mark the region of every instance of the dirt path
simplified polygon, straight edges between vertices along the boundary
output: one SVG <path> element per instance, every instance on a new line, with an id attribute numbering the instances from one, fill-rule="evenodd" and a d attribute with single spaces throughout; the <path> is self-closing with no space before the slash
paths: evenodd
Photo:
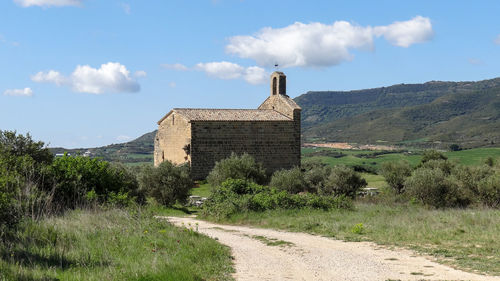
<path id="1" fill-rule="evenodd" d="M 431 261 L 408 250 L 389 250 L 368 242 L 344 242 L 323 237 L 300 233 L 295 233 L 264 229 L 214 224 L 190 218 L 170 217 L 164 217 L 176 225 L 195 229 L 209 236 L 230 247 L 235 258 L 236 280 L 384 280 L 392 279 L 397 280 L 500 280 L 500 277 L 485 276 L 463 272 Z"/>

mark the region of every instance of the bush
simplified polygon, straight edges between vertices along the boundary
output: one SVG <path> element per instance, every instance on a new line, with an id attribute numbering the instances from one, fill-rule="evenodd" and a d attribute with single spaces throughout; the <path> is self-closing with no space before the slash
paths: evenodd
<path id="1" fill-rule="evenodd" d="M 428 162 L 426 161 L 435 160 L 447 160 L 448 158 L 442 153 L 435 150 L 427 150 L 423 152 L 423 153 L 421 161 L 421 164 Z"/>
<path id="2" fill-rule="evenodd" d="M 479 182 L 478 189 L 479 197 L 482 203 L 483 203 L 487 206 L 491 207 L 496 208 L 500 207 L 500 175 L 496 174 L 485 178 Z"/>
<path id="3" fill-rule="evenodd" d="M 331 172 L 331 168 L 321 162 L 317 161 L 306 160 L 302 164 L 302 168 L 304 172 L 304 179 L 306 183 L 306 188 L 308 192 L 316 193 L 323 188 L 327 179 Z"/>
<path id="4" fill-rule="evenodd" d="M 209 174 L 207 178 L 208 183 L 213 187 L 219 186 L 223 182 L 228 179 L 243 179 L 253 181 L 257 183 L 262 184 L 266 182 L 267 178 L 265 170 L 261 163 L 256 163 L 254 158 L 248 154 L 244 154 L 240 156 L 232 153 L 230 157 L 217 162 L 214 168 Z"/>
<path id="5" fill-rule="evenodd" d="M 171 206 L 177 202 L 182 204 L 186 202 L 192 188 L 194 184 L 190 176 L 189 166 L 185 165 L 177 166 L 166 160 L 157 167 L 145 166 L 139 178 L 141 188 L 147 195 L 152 197 L 159 203 L 166 206 Z"/>
<path id="6" fill-rule="evenodd" d="M 407 177 L 411 176 L 412 169 L 410 165 L 407 161 L 401 161 L 397 162 L 387 162 L 383 163 L 381 169 L 381 173 L 384 177 L 389 186 L 398 193 L 402 193 L 404 188 L 404 182 Z"/>
<path id="7" fill-rule="evenodd" d="M 433 169 L 438 169 L 442 171 L 445 175 L 450 175 L 452 172 L 454 168 L 455 170 L 456 165 L 455 163 L 448 160 L 444 160 L 442 159 L 436 160 L 432 159 L 422 163 L 419 167 Z"/>
<path id="8" fill-rule="evenodd" d="M 405 188 L 408 194 L 426 205 L 430 205 L 436 207 L 441 207 L 445 206 L 445 199 L 447 191 L 447 185 L 444 173 L 440 169 L 420 168 L 415 170 L 412 176 L 408 178 L 405 182 Z"/>
<path id="9" fill-rule="evenodd" d="M 300 168 L 296 167 L 289 170 L 281 170 L 277 171 L 273 174 L 271 179 L 270 186 L 274 187 L 280 190 L 284 190 L 288 192 L 293 194 L 301 192 L 306 190 L 307 185 L 302 172 Z"/>
<path id="10" fill-rule="evenodd" d="M 355 198 L 358 191 L 363 188 L 366 187 L 367 183 L 365 179 L 361 178 L 361 176 L 352 169 L 342 165 L 340 165 L 333 168 L 330 175 L 327 180 L 324 187 L 319 192 L 324 195 L 332 195 L 338 196 L 343 195 L 351 198 Z"/>
<path id="11" fill-rule="evenodd" d="M 118 194 L 143 198 L 144 196 L 139 194 L 138 183 L 132 172 L 120 165 L 113 165 L 108 162 L 79 156 L 74 157 L 65 155 L 64 157 L 55 159 L 51 167 L 51 171 L 54 181 L 54 199 L 58 204 L 59 207 L 64 209 L 68 208 L 73 209 L 87 204 L 87 193 L 91 191 L 95 192 L 98 202 L 103 203 L 108 202 L 110 195 L 116 196 Z"/>
<path id="12" fill-rule="evenodd" d="M 303 194 L 291 194 L 283 190 L 259 185 L 252 182 L 240 179 L 228 179 L 215 189 L 211 196 L 205 201 L 202 213 L 204 215 L 213 217 L 218 220 L 223 218 L 227 218 L 233 214 L 252 211 L 262 211 L 276 209 L 313 208 L 317 208 L 326 210 L 334 208 L 352 208 L 352 204 L 350 200 L 343 196 L 338 197 L 328 196 L 321 196 L 309 193 Z"/>

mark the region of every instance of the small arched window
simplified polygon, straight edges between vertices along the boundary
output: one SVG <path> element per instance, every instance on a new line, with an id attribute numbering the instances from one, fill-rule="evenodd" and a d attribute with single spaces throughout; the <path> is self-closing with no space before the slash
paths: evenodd
<path id="1" fill-rule="evenodd" d="M 277 94 L 277 78 L 275 77 L 273 78 L 272 87 L 272 94 L 275 95 Z"/>

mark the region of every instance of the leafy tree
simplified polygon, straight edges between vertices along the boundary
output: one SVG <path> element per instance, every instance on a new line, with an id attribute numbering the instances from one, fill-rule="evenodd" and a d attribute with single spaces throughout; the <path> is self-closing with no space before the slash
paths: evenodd
<path id="1" fill-rule="evenodd" d="M 330 175 L 327 180 L 324 187 L 319 192 L 327 195 L 332 194 L 336 196 L 344 195 L 351 198 L 355 198 L 358 191 L 367 186 L 367 182 L 357 173 L 353 169 L 343 165 L 340 165 L 333 168 Z"/>
<path id="2" fill-rule="evenodd" d="M 280 190 L 285 190 L 288 192 L 293 194 L 305 191 L 306 187 L 306 182 L 304 178 L 304 174 L 302 172 L 300 168 L 296 167 L 289 170 L 281 170 L 277 171 L 273 174 L 271 179 L 270 186 L 278 188 Z"/>
<path id="3" fill-rule="evenodd" d="M 53 158 L 52 154 L 42 141 L 37 142 L 32 139 L 29 133 L 25 136 L 21 134 L 18 134 L 14 131 L 4 131 L 0 130 L 0 154 L 5 155 L 11 155 L 16 157 L 23 156 L 30 156 L 36 163 L 49 164 L 52 162 Z"/>
<path id="4" fill-rule="evenodd" d="M 435 150 L 427 150 L 425 151 L 424 152 L 422 156 L 421 163 L 422 164 L 423 164 L 431 160 L 447 160 L 448 158 L 442 153 Z"/>
<path id="5" fill-rule="evenodd" d="M 302 164 L 301 167 L 304 172 L 304 178 L 306 182 L 306 190 L 310 192 L 317 193 L 320 189 L 324 187 L 325 183 L 331 172 L 331 168 L 325 164 L 320 161 L 312 159 L 305 159 Z"/>
<path id="6" fill-rule="evenodd" d="M 174 205 L 176 202 L 181 203 L 185 203 L 190 193 L 190 190 L 194 184 L 190 176 L 189 166 L 185 165 L 181 166 L 176 166 L 168 161 L 166 161 L 161 163 L 158 167 L 145 166 L 139 178 L 141 188 L 147 195 L 152 197 L 159 203 L 166 206 Z"/>
<path id="7" fill-rule="evenodd" d="M 389 186 L 393 189 L 398 193 L 402 193 L 404 188 L 404 182 L 407 177 L 411 176 L 412 169 L 410 165 L 407 161 L 401 161 L 397 162 L 386 162 L 382 164 L 381 173 L 384 177 Z"/>

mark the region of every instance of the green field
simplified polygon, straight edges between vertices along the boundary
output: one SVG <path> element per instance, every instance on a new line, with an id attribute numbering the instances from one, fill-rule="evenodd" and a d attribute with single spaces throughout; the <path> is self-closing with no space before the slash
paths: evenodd
<path id="1" fill-rule="evenodd" d="M 303 159 L 310 158 L 318 159 L 329 165 L 337 165 L 341 164 L 350 166 L 361 165 L 373 166 L 374 168 L 378 168 L 382 163 L 386 162 L 404 160 L 408 161 L 412 166 L 416 166 L 421 161 L 421 151 L 417 151 L 401 153 L 389 153 L 371 157 L 370 155 L 374 153 L 380 153 L 380 151 L 356 150 L 329 149 L 327 148 L 303 148 L 302 153 Z M 483 163 L 489 156 L 500 162 L 500 148 L 477 148 L 473 149 L 449 152 L 443 152 L 449 159 L 465 165 L 478 165 Z M 326 150 L 345 154 L 345 156 L 337 158 L 325 156 L 313 156 L 318 153 L 316 151 Z M 370 157 L 362 157 L 359 155 L 365 155 Z"/>

